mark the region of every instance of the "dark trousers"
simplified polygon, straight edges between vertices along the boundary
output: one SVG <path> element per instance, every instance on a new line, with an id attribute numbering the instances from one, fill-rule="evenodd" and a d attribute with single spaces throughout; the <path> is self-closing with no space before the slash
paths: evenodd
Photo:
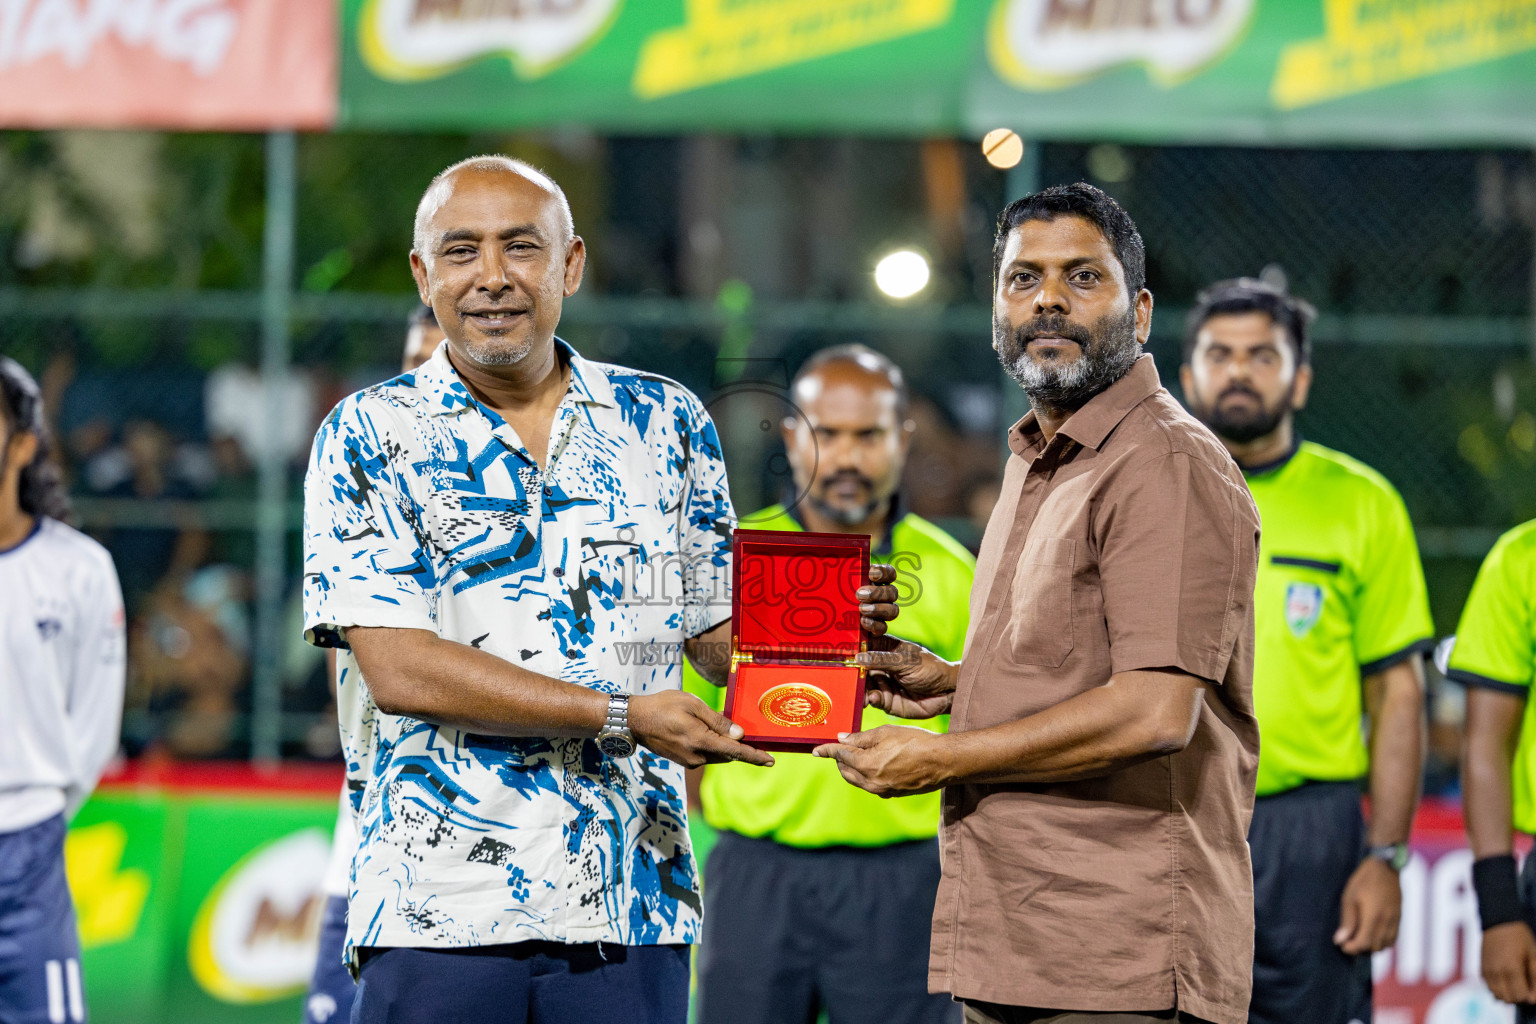
<path id="1" fill-rule="evenodd" d="M 1536 932 L 1536 850 L 1527 855 L 1520 870 L 1519 883 L 1519 890 L 1527 924 Z M 1518 1024 L 1536 1024 L 1536 1004 L 1526 1004 L 1517 1007 L 1516 1018 Z"/>
<path id="2" fill-rule="evenodd" d="M 14 832 L 0 834 L 0 1021 L 4 1024 L 78 1024 L 87 1020 L 80 970 L 80 949 L 73 906 L 66 880 L 63 847 L 66 825 L 61 815 Z"/>
<path id="3" fill-rule="evenodd" d="M 1331 940 L 1340 920 L 1341 899 L 1346 883 L 1364 856 L 1365 834 L 1359 787 L 1351 782 L 1310 783 L 1284 793 L 1257 799 L 1249 838 L 1255 882 L 1255 959 L 1250 1024 L 1347 1024 L 1372 1020 L 1371 963 L 1369 955 L 1346 956 Z"/>
<path id="4" fill-rule="evenodd" d="M 697 1024 L 809 1024 L 825 1009 L 832 1024 L 958 1024 L 962 1010 L 950 997 L 926 992 L 932 914 L 939 878 L 938 843 L 923 841 L 873 848 L 801 849 L 723 832 L 707 861 L 704 890 L 704 925 L 700 954 Z"/>
<path id="5" fill-rule="evenodd" d="M 343 961 L 347 923 L 347 897 L 331 896 L 327 901 L 321 927 L 316 961 L 304 1004 L 303 1024 L 344 1024 L 351 1019 L 351 1009 L 357 987 Z"/>
<path id="6" fill-rule="evenodd" d="M 622 1022 L 626 1024 L 686 1024 L 691 950 L 687 945 L 637 946 L 524 942 L 515 944 L 447 949 L 389 948 L 369 950 L 363 960 L 351 1020 L 355 1024 L 571 1024 L 575 1022 Z"/>

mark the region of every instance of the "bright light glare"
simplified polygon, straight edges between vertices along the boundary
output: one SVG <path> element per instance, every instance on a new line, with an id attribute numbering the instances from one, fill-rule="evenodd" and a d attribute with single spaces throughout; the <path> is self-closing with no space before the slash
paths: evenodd
<path id="1" fill-rule="evenodd" d="M 874 273 L 876 285 L 883 294 L 895 299 L 907 299 L 923 290 L 930 278 L 930 268 L 927 259 L 916 251 L 905 249 L 889 253 L 877 263 Z"/>
<path id="2" fill-rule="evenodd" d="M 985 158 L 993 167 L 1006 170 L 1016 166 L 1022 159 L 1025 145 L 1015 131 L 1005 128 L 998 128 L 989 132 L 984 136 L 981 147 Z"/>

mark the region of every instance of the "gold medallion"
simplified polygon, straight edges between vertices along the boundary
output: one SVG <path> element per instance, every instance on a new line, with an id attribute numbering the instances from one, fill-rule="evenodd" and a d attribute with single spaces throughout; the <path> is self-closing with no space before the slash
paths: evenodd
<path id="1" fill-rule="evenodd" d="M 825 721 L 832 707 L 831 698 L 822 689 L 807 683 L 789 683 L 775 686 L 764 693 L 759 704 L 759 712 L 772 724 L 782 727 L 804 727 L 817 725 Z"/>

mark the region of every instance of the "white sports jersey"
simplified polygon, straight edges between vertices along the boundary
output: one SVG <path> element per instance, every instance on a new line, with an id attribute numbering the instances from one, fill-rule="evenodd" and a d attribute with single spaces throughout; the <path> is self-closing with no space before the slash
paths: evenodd
<path id="1" fill-rule="evenodd" d="M 72 815 L 87 798 L 119 744 L 125 677 L 125 637 L 123 603 L 114 565 L 104 547 L 63 523 L 40 516 L 36 529 L 21 544 L 0 552 L 0 742 L 0 833 L 23 829 L 63 812 Z"/>

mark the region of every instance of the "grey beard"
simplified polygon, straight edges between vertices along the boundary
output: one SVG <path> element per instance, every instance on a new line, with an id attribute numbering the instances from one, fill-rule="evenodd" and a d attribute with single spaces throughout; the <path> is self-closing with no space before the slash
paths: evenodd
<path id="1" fill-rule="evenodd" d="M 1010 362 L 999 354 L 1005 370 L 1020 386 L 1034 406 L 1062 409 L 1075 409 L 1123 377 L 1141 354 L 1135 335 L 1134 309 L 1128 309 L 1125 316 L 1103 325 L 1105 335 L 1094 338 L 1084 345 L 1081 357 L 1068 363 L 1034 361 L 1022 346 Z"/>
<path id="2" fill-rule="evenodd" d="M 494 344 L 485 345 L 466 343 L 464 349 L 466 356 L 480 366 L 501 366 L 514 365 L 526 357 L 531 350 L 531 345 L 525 344 L 520 345 Z"/>

